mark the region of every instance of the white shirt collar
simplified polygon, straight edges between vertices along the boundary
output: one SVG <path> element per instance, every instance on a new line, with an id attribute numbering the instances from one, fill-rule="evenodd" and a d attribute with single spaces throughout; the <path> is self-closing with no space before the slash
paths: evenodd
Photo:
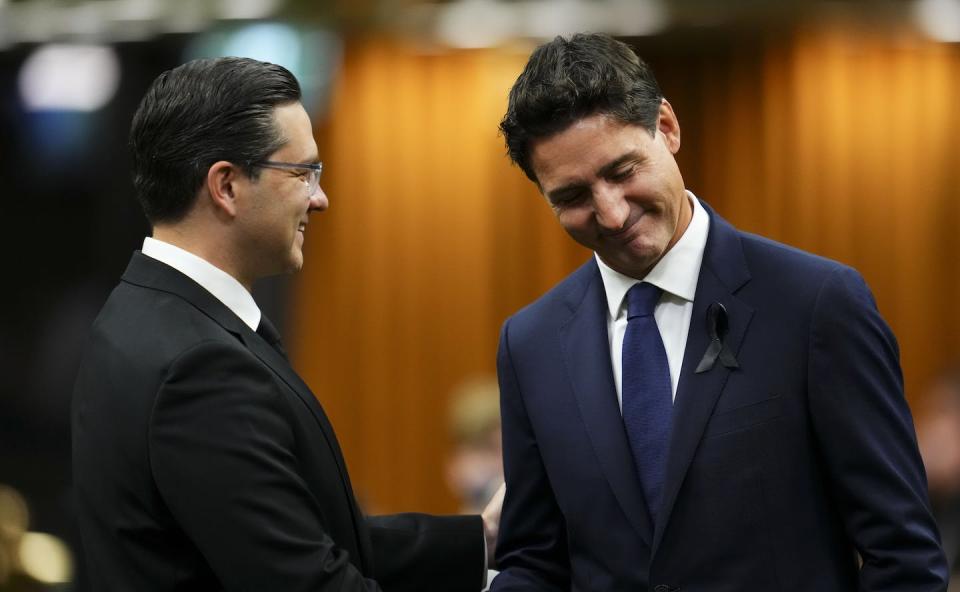
<path id="1" fill-rule="evenodd" d="M 709 229 L 709 215 L 692 192 L 687 191 L 687 195 L 692 204 L 692 217 L 687 229 L 674 246 L 666 253 L 642 280 L 653 284 L 670 294 L 687 301 L 693 302 Z M 617 318 L 624 299 L 628 290 L 641 280 L 622 274 L 608 266 L 599 256 L 595 254 L 603 282 L 608 302 L 610 318 Z"/>
<path id="2" fill-rule="evenodd" d="M 187 276 L 209 292 L 226 306 L 254 331 L 258 328 L 262 313 L 250 293 L 234 277 L 201 258 L 185 250 L 160 240 L 149 237 L 145 237 L 142 249 L 143 254 L 170 266 Z"/>

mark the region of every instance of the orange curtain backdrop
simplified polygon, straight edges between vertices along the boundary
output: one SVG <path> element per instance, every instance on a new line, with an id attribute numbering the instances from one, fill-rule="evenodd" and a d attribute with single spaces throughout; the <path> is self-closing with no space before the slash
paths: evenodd
<path id="1" fill-rule="evenodd" d="M 425 54 L 403 43 L 380 39 L 350 41 L 328 117 L 317 132 L 325 167 L 322 185 L 330 197 L 331 211 L 314 216 L 307 230 L 305 269 L 297 276 L 289 342 L 295 365 L 317 394 L 334 423 L 357 490 L 372 511 L 455 511 L 456 502 L 444 483 L 444 462 L 450 451 L 446 417 L 448 392 L 464 378 L 493 372 L 498 331 L 503 319 L 547 289 L 590 256 L 564 234 L 533 185 L 507 161 L 496 127 L 504 111 L 508 89 L 526 62 L 526 52 L 478 50 Z M 801 30 L 785 37 L 736 41 L 720 50 L 707 46 L 682 51 L 651 41 L 651 61 L 685 131 L 679 160 L 688 186 L 738 226 L 853 265 L 864 274 L 900 340 L 909 395 L 914 405 L 931 374 L 960 352 L 958 229 L 959 160 L 952 146 L 959 132 L 960 52 L 956 46 L 939 45 L 904 36 L 834 25 Z"/>
<path id="2" fill-rule="evenodd" d="M 349 45 L 328 120 L 317 133 L 325 168 L 322 183 L 331 203 L 329 212 L 313 216 L 306 235 L 305 265 L 296 282 L 293 361 L 331 417 L 346 456 L 354 484 L 372 511 L 416 510 L 455 511 L 458 505 L 444 483 L 444 463 L 450 450 L 447 428 L 447 395 L 462 379 L 495 374 L 495 357 L 499 328 L 506 315 L 548 288 L 588 254 L 567 239 L 534 188 L 507 160 L 497 126 L 505 108 L 507 91 L 527 60 L 524 53 L 473 51 L 424 55 L 403 44 L 386 41 L 360 41 Z"/>

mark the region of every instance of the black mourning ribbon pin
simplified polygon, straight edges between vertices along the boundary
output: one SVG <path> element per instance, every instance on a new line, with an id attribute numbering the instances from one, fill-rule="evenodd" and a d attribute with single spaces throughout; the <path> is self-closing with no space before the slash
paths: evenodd
<path id="1" fill-rule="evenodd" d="M 730 350 L 724 339 L 729 330 L 726 308 L 720 302 L 714 302 L 707 307 L 706 320 L 707 330 L 711 341 L 694 373 L 700 373 L 708 371 L 714 367 L 718 358 L 723 366 L 727 368 L 740 368 L 736 358 Z"/>

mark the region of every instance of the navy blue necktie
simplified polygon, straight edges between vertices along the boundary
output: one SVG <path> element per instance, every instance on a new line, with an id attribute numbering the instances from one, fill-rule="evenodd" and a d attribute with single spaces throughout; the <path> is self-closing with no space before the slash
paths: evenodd
<path id="1" fill-rule="evenodd" d="M 653 314 L 662 289 L 648 283 L 638 283 L 627 292 L 628 310 L 628 325 L 625 333 L 622 352 L 622 411 L 624 423 L 651 517 L 655 520 L 661 500 L 672 421 L 672 396 L 669 366 L 663 342 Z"/>

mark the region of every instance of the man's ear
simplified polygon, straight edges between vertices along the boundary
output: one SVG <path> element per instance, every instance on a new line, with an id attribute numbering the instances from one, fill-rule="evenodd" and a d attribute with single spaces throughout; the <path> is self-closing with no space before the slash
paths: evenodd
<path id="1" fill-rule="evenodd" d="M 658 131 L 663 134 L 667 142 L 667 146 L 672 154 L 676 154 L 680 148 L 681 140 L 680 126 L 677 118 L 669 102 L 664 97 L 661 102 L 658 119 Z"/>
<path id="2" fill-rule="evenodd" d="M 217 161 L 208 170 L 205 185 L 210 198 L 211 204 L 215 210 L 232 217 L 236 216 L 237 210 L 237 192 L 245 178 L 239 168 L 233 163 L 226 161 Z"/>

